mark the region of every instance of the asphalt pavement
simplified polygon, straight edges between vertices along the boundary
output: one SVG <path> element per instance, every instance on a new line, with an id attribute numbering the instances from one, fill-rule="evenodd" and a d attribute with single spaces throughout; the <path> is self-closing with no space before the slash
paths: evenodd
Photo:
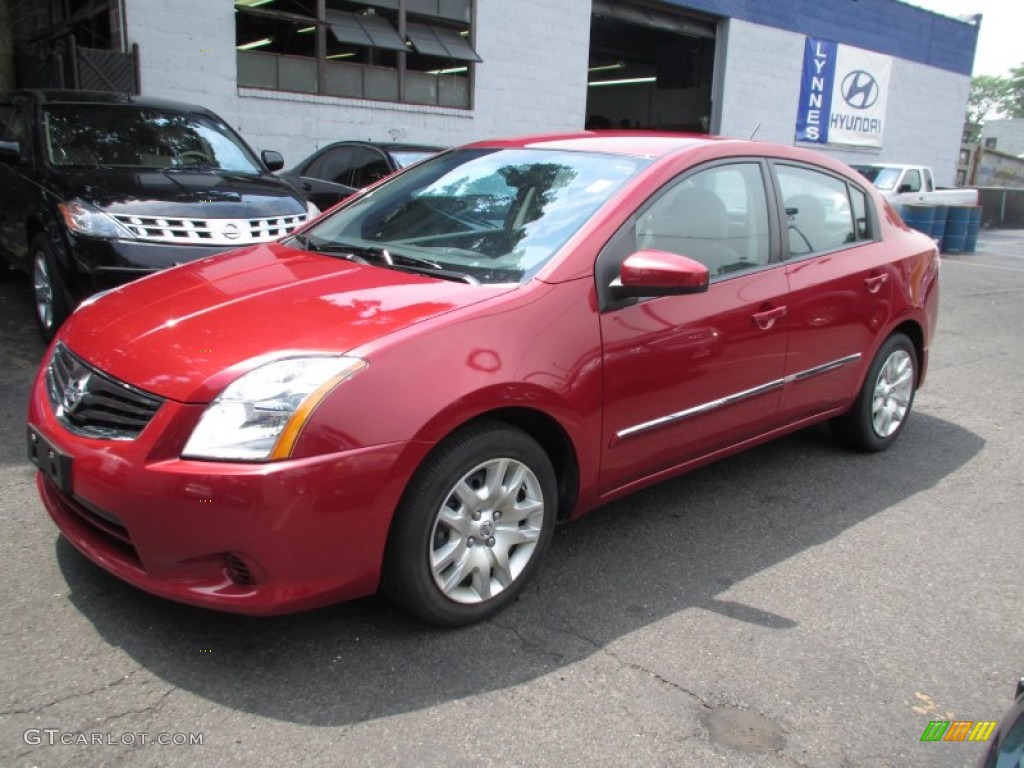
<path id="1" fill-rule="evenodd" d="M 906 430 L 892 450 L 878 455 L 851 454 L 836 446 L 824 428 L 810 429 L 634 495 L 557 530 L 543 570 L 518 602 L 493 621 L 458 631 L 428 630 L 377 597 L 295 616 L 259 620 L 218 614 L 153 598 L 106 575 L 61 540 L 36 497 L 31 467 L 24 458 L 24 410 L 30 383 L 44 350 L 32 323 L 28 285 L 19 279 L 0 288 L 0 766 L 392 766 L 733 766 L 830 768 L 971 766 L 981 751 L 980 744 L 920 741 L 930 720 L 999 720 L 1024 669 L 1024 526 L 1020 494 L 1024 488 L 1024 231 L 983 231 L 977 252 L 943 259 L 940 320 L 929 375 Z"/>

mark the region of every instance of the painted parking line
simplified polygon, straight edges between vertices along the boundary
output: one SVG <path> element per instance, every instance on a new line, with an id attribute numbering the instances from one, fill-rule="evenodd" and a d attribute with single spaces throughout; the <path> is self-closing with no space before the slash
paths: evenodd
<path id="1" fill-rule="evenodd" d="M 942 257 L 942 264 L 943 268 L 954 265 L 959 266 L 978 267 L 1002 271 L 1017 272 L 1024 272 L 1024 267 L 1016 267 L 991 264 L 975 261 L 965 261 L 953 260 L 948 257 Z"/>

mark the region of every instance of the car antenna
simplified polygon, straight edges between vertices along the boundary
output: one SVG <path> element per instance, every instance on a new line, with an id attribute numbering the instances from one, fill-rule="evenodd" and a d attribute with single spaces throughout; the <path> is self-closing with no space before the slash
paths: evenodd
<path id="1" fill-rule="evenodd" d="M 747 140 L 753 140 L 755 136 L 759 130 L 761 126 L 761 123 L 758 123 L 757 125 L 750 135 L 749 139 Z"/>

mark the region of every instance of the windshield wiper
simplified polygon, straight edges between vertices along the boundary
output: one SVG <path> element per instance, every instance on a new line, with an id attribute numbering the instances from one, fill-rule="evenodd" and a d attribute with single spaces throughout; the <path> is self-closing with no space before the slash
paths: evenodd
<path id="1" fill-rule="evenodd" d="M 301 244 L 303 248 L 309 251 L 325 253 L 335 255 L 355 261 L 366 261 L 367 257 L 388 268 L 428 275 L 473 285 L 480 285 L 479 281 L 471 275 L 448 269 L 441 264 L 427 259 L 403 254 L 392 254 L 385 247 L 356 245 L 337 242 L 316 242 L 308 235 L 297 235 L 293 238 Z"/>

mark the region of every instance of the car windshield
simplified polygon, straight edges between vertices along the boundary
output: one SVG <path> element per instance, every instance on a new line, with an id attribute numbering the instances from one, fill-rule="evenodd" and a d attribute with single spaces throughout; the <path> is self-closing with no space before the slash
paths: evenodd
<path id="1" fill-rule="evenodd" d="M 466 149 L 439 155 L 399 175 L 346 206 L 302 234 L 301 239 L 310 249 L 326 251 L 385 252 L 388 259 L 403 256 L 486 283 L 517 283 L 530 279 L 623 183 L 649 164 L 648 159 L 576 152 L 523 149 Z"/>
<path id="2" fill-rule="evenodd" d="M 224 123 L 207 115 L 169 111 L 132 105 L 98 104 L 55 104 L 45 107 L 44 128 L 48 159 L 54 166 L 102 166 L 171 169 L 207 169 L 260 174 L 261 167 L 250 151 Z"/>
<path id="3" fill-rule="evenodd" d="M 881 190 L 889 190 L 893 189 L 900 175 L 900 169 L 890 167 L 870 165 L 858 165 L 853 167 L 870 181 L 877 188 Z"/>

